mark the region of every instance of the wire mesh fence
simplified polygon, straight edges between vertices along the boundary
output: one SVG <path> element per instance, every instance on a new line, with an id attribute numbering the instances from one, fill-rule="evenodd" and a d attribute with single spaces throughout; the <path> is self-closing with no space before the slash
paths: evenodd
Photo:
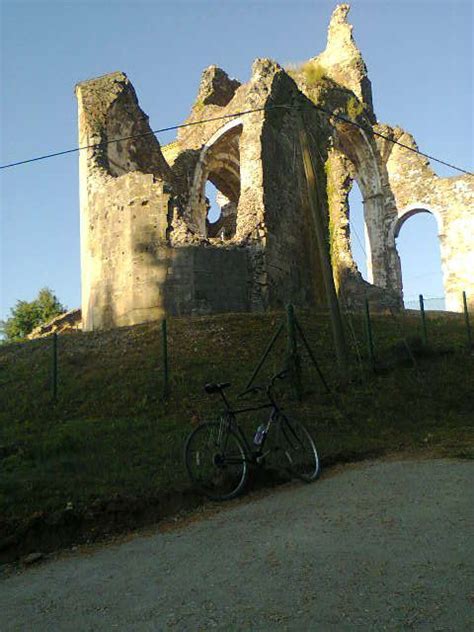
<path id="1" fill-rule="evenodd" d="M 260 378 L 279 370 L 288 359 L 288 330 L 287 315 L 280 313 L 258 315 L 238 314 L 215 317 L 172 318 L 167 321 L 108 331 L 75 333 L 0 346 L 0 399 L 4 410 L 28 416 L 38 409 L 59 405 L 61 410 L 78 416 L 93 415 L 103 409 L 114 415 L 132 409 L 137 413 L 149 411 L 169 395 L 181 397 L 195 403 L 206 401 L 204 395 L 197 396 L 206 380 L 226 381 L 230 377 L 244 387 L 257 367 Z M 466 302 L 466 313 L 444 315 L 441 309 L 443 298 L 423 298 L 421 310 L 420 301 L 407 302 L 404 311 L 376 312 L 368 302 L 364 312 L 342 312 L 351 375 L 368 376 L 373 371 L 389 365 L 398 354 L 414 365 L 421 346 L 433 349 L 472 347 L 471 324 Z M 296 349 L 301 364 L 322 394 L 325 390 L 321 375 L 330 384 L 338 380 L 329 310 L 296 310 L 297 324 L 301 329 Z M 258 367 L 263 351 L 279 328 L 284 333 L 274 343 L 262 369 Z M 428 319 L 424 312 L 431 312 Z"/>
<path id="2" fill-rule="evenodd" d="M 470 402 L 468 374 L 456 366 L 464 361 L 472 366 L 472 359 L 451 352 L 466 349 L 466 322 L 462 314 L 427 319 L 428 345 L 422 342 L 420 312 L 376 313 L 369 304 L 373 354 L 371 358 L 366 312 L 343 312 L 344 333 L 348 349 L 348 383 L 342 384 L 334 350 L 329 312 L 295 309 L 293 334 L 288 326 L 288 312 L 231 314 L 167 319 L 165 334 L 162 322 L 97 332 L 79 332 L 7 345 L 0 346 L 0 513 L 20 511 L 29 516 L 46 508 L 63 511 L 65 507 L 82 506 L 119 495 L 147 500 L 161 490 L 185 489 L 189 483 L 181 461 L 184 442 L 194 424 L 220 414 L 220 401 L 204 392 L 205 382 L 232 382 L 227 393 L 232 404 L 239 404 L 237 394 L 243 391 L 258 367 L 253 383 L 263 386 L 271 376 L 285 368 L 299 371 L 301 393 L 293 387 L 292 379 L 282 380 L 277 386 L 277 401 L 318 434 L 318 446 L 326 463 L 357 454 L 367 455 L 367 444 L 376 451 L 382 445 L 398 446 L 399 427 L 411 418 L 416 428 L 435 418 L 440 397 L 445 399 L 441 417 L 452 423 L 450 397 L 455 397 L 461 426 Z M 249 439 L 262 420 L 248 412 L 238 420 Z M 390 423 L 395 439 L 387 439 L 386 428 Z M 450 349 L 451 360 L 444 362 L 445 349 Z M 281 332 L 266 353 L 279 328 Z"/>
<path id="3" fill-rule="evenodd" d="M 427 297 L 423 296 L 424 308 L 427 311 L 446 311 L 446 304 L 445 297 Z M 404 305 L 405 309 L 410 310 L 417 310 L 417 311 L 421 309 L 420 302 L 420 296 L 416 297 L 410 297 L 404 300 Z"/>

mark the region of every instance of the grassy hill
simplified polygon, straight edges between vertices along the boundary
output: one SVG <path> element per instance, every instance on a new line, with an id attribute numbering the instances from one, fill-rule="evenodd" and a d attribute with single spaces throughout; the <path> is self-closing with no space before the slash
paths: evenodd
<path id="1" fill-rule="evenodd" d="M 231 398 L 243 389 L 278 324 L 286 317 L 282 312 L 261 315 L 243 314 L 169 319 L 170 396 L 163 401 L 163 373 L 161 325 L 156 323 L 101 332 L 77 333 L 58 337 L 59 378 L 57 403 L 51 399 L 51 338 L 0 346 L 0 560 L 33 550 L 53 548 L 84 537 L 90 538 L 143 524 L 183 507 L 196 506 L 200 501 L 189 487 L 182 461 L 182 448 L 185 437 L 200 419 L 216 415 L 221 405 L 216 397 L 204 394 L 203 384 L 208 381 L 231 381 Z M 306 353 L 302 350 L 304 396 L 301 403 L 292 398 L 288 384 L 280 391 L 288 410 L 299 416 L 313 431 L 324 465 L 391 451 L 429 449 L 448 455 L 473 457 L 474 356 L 466 350 L 463 316 L 433 315 L 428 321 L 429 347 L 420 344 L 420 316 L 413 314 L 402 317 L 376 316 L 373 322 L 374 342 L 380 370 L 374 373 L 367 359 L 364 320 L 358 316 L 346 317 L 347 336 L 352 350 L 348 384 L 338 383 L 328 316 L 306 312 L 297 315 L 334 395 L 327 395 Z M 284 365 L 286 340 L 282 335 L 265 364 L 257 384 Z M 258 426 L 260 416 L 243 420 L 249 434 Z"/>

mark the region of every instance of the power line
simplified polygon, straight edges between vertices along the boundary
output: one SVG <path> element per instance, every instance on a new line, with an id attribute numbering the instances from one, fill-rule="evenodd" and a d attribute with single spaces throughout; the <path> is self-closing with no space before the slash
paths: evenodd
<path id="1" fill-rule="evenodd" d="M 313 104 L 316 109 L 325 113 L 326 114 L 344 122 L 352 124 L 362 130 L 373 134 L 405 149 L 439 163 L 468 175 L 474 175 L 473 173 L 430 155 L 384 135 L 376 131 L 372 128 L 369 128 L 345 117 L 334 113 L 320 106 Z"/>
<path id="2" fill-rule="evenodd" d="M 76 153 L 83 150 L 101 147 L 109 144 L 155 135 L 166 132 L 172 131 L 216 121 L 239 117 L 248 114 L 282 108 L 289 109 L 299 109 L 298 106 L 285 105 L 283 104 L 266 107 L 255 108 L 234 113 L 171 126 L 139 134 L 108 140 L 102 142 L 43 155 L 32 158 L 3 165 L 0 165 L 0 170 L 22 165 L 72 153 Z M 466 170 L 449 163 L 395 140 L 357 122 L 344 117 L 315 104 L 312 105 L 317 109 L 327 115 L 357 127 L 366 132 L 371 133 L 387 141 L 400 146 L 415 153 L 453 169 L 468 175 L 474 175 L 470 172 Z"/>
<path id="3" fill-rule="evenodd" d="M 0 166 L 0 170 L 29 163 L 39 161 L 50 158 L 77 152 L 88 149 L 102 147 L 106 145 L 123 141 L 155 135 L 166 132 L 219 120 L 236 117 L 254 112 L 262 111 L 265 109 L 271 109 L 281 107 L 289 107 L 287 106 L 272 106 L 268 108 L 263 107 L 231 114 L 224 115 L 217 117 L 177 125 L 139 134 L 118 138 L 80 147 L 44 155 Z"/>
<path id="4" fill-rule="evenodd" d="M 352 221 L 349 218 L 350 230 L 354 232 L 364 255 L 367 261 L 367 253 L 366 253 L 364 245 Z M 350 214 L 350 209 L 349 211 L 349 216 Z"/>

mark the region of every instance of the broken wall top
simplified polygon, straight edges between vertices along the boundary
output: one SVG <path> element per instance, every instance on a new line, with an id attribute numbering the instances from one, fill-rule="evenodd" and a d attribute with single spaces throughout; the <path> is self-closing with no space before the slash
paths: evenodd
<path id="1" fill-rule="evenodd" d="M 76 93 L 79 105 L 79 132 L 81 145 L 95 145 L 90 151 L 91 168 L 95 167 L 106 178 L 108 176 L 117 177 L 133 171 L 139 171 L 169 182 L 173 181 L 172 173 L 162 153 L 160 144 L 153 133 L 148 122 L 148 117 L 139 106 L 135 91 L 127 76 L 121 72 L 114 72 L 76 85 Z"/>

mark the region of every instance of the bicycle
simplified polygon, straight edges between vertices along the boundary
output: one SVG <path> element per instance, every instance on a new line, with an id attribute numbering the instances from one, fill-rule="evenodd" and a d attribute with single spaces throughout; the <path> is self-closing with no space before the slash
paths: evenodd
<path id="1" fill-rule="evenodd" d="M 287 472 L 306 482 L 316 481 L 320 473 L 320 465 L 317 450 L 313 439 L 303 424 L 286 416 L 274 398 L 273 389 L 276 380 L 285 378 L 289 372 L 285 370 L 273 376 L 266 386 L 254 386 L 241 393 L 238 398 L 264 391 L 269 401 L 255 406 L 233 410 L 223 390 L 232 385 L 228 383 L 216 383 L 206 384 L 204 388 L 207 394 L 220 394 L 224 403 L 225 408 L 218 421 L 204 421 L 191 432 L 186 441 L 184 451 L 186 469 L 194 485 L 209 498 L 215 500 L 229 500 L 241 494 L 245 488 L 250 474 L 250 466 L 264 465 L 267 457 L 273 452 L 281 459 Z M 240 414 L 261 410 L 267 408 L 271 409 L 268 420 L 257 428 L 254 436 L 252 448 L 236 417 Z M 275 436 L 274 445 L 265 449 L 270 434 Z"/>

